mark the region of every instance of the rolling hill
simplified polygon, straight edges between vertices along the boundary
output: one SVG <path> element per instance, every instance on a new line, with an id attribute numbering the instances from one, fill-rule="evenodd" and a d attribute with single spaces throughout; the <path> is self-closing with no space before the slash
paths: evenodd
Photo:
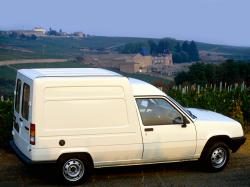
<path id="1" fill-rule="evenodd" d="M 35 40 L 27 39 L 22 39 L 9 37 L 5 35 L 0 35 L 0 60 L 26 59 L 43 58 L 74 58 L 77 56 L 81 56 L 85 53 L 104 53 L 108 51 L 111 52 L 115 50 L 119 47 L 127 43 L 140 42 L 147 42 L 150 38 L 123 37 L 113 37 L 97 36 L 93 36 L 86 38 L 48 37 L 40 37 Z M 199 50 L 202 51 L 211 52 L 211 54 L 218 53 L 226 58 L 231 58 L 237 60 L 243 60 L 250 61 L 250 47 L 240 47 L 221 45 L 211 44 L 196 42 Z M 184 42 L 170 38 L 166 38 L 171 42 Z M 157 41 L 160 39 L 152 39 Z"/>

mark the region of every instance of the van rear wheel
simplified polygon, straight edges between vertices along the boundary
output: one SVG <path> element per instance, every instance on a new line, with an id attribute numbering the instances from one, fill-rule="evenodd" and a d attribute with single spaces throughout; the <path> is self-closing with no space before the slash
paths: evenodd
<path id="1" fill-rule="evenodd" d="M 64 181 L 65 183 L 74 185 L 75 184 L 79 184 L 83 182 L 88 178 L 90 169 L 91 169 L 87 159 L 86 159 L 82 156 L 72 155 L 68 155 L 61 159 L 60 159 L 58 164 L 59 166 L 59 173 L 61 177 Z"/>

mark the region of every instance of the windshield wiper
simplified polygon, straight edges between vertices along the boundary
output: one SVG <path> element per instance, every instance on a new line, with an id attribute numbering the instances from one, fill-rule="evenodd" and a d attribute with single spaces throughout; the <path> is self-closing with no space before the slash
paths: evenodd
<path id="1" fill-rule="evenodd" d="M 194 119 L 198 118 L 194 115 L 193 115 L 191 111 L 186 109 L 187 113 Z"/>

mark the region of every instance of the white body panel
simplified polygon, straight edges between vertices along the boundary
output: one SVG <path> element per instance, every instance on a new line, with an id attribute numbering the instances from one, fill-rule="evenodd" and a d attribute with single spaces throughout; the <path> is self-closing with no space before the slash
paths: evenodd
<path id="1" fill-rule="evenodd" d="M 88 150 L 96 163 L 117 162 L 127 160 L 141 159 L 142 147 L 142 139 L 140 135 L 140 130 L 138 125 L 138 118 L 135 111 L 135 106 L 127 79 L 123 77 L 102 77 L 80 78 L 74 77 L 72 78 L 46 78 L 38 79 L 34 82 L 34 86 L 37 91 L 36 97 L 41 98 L 34 103 L 37 114 L 34 118 L 34 123 L 38 125 L 38 138 L 36 146 L 37 149 L 46 149 L 48 145 L 52 148 L 60 148 L 58 143 L 61 139 L 65 140 L 66 144 L 57 155 L 56 160 L 63 152 L 73 152 L 71 149 L 81 152 Z"/>
<path id="2" fill-rule="evenodd" d="M 215 113 L 211 113 L 201 114 L 202 112 L 193 109 L 193 113 L 199 118 L 193 119 L 188 115 L 184 109 L 178 106 L 164 93 L 150 84 L 134 79 L 129 79 L 116 73 L 100 69 L 43 69 L 19 70 L 16 78 L 26 83 L 30 86 L 30 94 L 29 119 L 19 122 L 20 114 L 15 111 L 16 121 L 20 128 L 19 132 L 13 127 L 13 132 L 14 142 L 22 153 L 32 161 L 56 161 L 60 155 L 66 153 L 85 152 L 90 154 L 94 162 L 95 167 L 163 162 L 169 162 L 199 158 L 201 152 L 209 138 L 216 135 L 226 135 L 230 137 L 235 137 L 242 136 L 243 132 L 239 123 L 223 116 L 216 117 L 212 120 Z M 135 99 L 140 97 L 147 97 L 162 98 L 173 105 L 175 109 L 190 121 L 184 129 L 181 125 L 144 126 L 141 119 Z M 28 127 L 30 123 L 35 124 L 36 130 L 36 140 L 35 145 L 30 145 L 29 140 L 29 131 L 23 129 L 24 125 Z M 145 132 L 145 128 L 154 128 L 153 132 Z M 59 140 L 64 140 L 66 145 L 59 145 Z M 211 116 L 206 119 L 201 116 Z"/>
<path id="3" fill-rule="evenodd" d="M 218 113 L 201 109 L 197 109 L 189 108 L 190 111 L 198 118 L 194 120 L 197 130 L 197 145 L 195 158 L 199 158 L 200 155 L 206 143 L 211 137 L 219 135 L 225 135 L 231 138 L 236 137 L 240 137 L 244 136 L 244 133 L 242 127 L 240 123 L 228 117 Z"/>

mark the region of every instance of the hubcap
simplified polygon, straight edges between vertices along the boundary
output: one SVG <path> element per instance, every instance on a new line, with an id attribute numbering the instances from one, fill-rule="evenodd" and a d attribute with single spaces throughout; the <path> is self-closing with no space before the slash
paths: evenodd
<path id="1" fill-rule="evenodd" d="M 212 166 L 216 168 L 220 168 L 223 167 L 226 162 L 227 158 L 227 152 L 224 148 L 220 147 L 216 148 L 213 152 L 211 156 L 211 160 Z"/>
<path id="2" fill-rule="evenodd" d="M 79 180 L 83 177 L 84 173 L 84 165 L 82 161 L 78 159 L 71 159 L 64 163 L 62 170 L 63 168 L 63 176 L 69 181 L 74 182 Z"/>

